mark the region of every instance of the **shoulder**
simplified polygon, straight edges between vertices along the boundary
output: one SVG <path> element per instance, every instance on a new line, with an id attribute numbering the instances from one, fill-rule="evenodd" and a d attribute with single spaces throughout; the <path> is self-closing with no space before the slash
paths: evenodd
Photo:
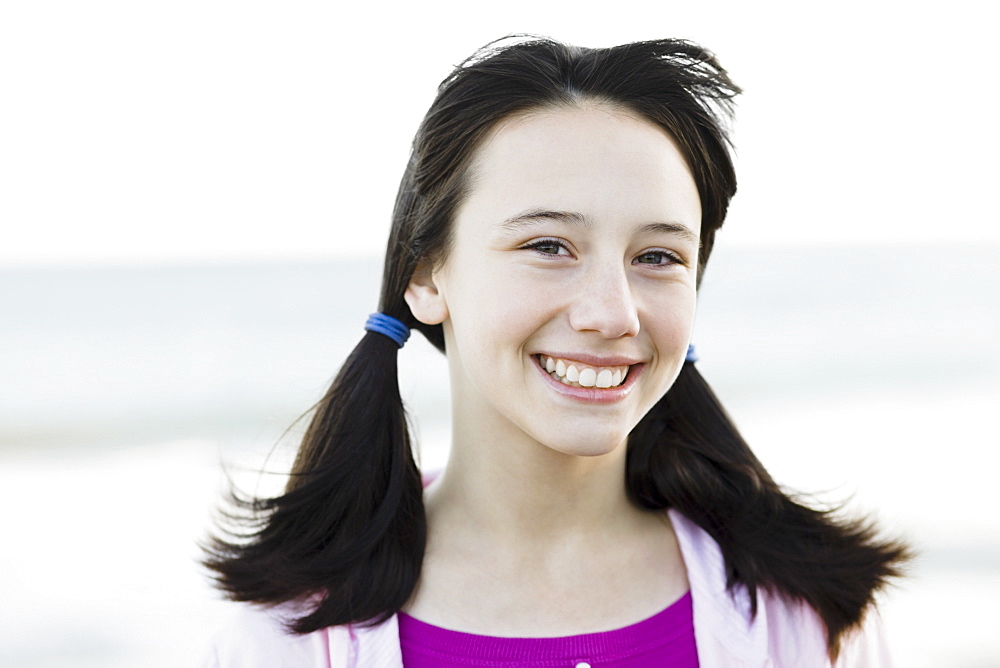
<path id="1" fill-rule="evenodd" d="M 287 604 L 268 608 L 244 604 L 214 639 L 202 663 L 202 668 L 350 668 L 365 666 L 402 666 L 399 643 L 397 618 L 394 616 L 379 624 L 368 624 L 333 626 L 305 634 L 296 634 L 288 631 L 288 622 L 303 613 L 302 604 Z"/>
<path id="2" fill-rule="evenodd" d="M 835 665 L 836 668 L 872 667 L 889 668 L 894 665 L 883 628 L 882 620 L 877 608 L 872 608 L 868 612 L 860 629 L 845 636 L 842 645 L 842 649 Z"/>
<path id="3" fill-rule="evenodd" d="M 236 668 L 303 666 L 330 666 L 328 628 L 307 634 L 295 634 L 287 631 L 287 623 L 295 616 L 296 608 L 288 605 L 269 608 L 244 604 L 215 636 L 203 663 L 203 668 Z"/>
<path id="4" fill-rule="evenodd" d="M 766 615 L 770 655 L 774 657 L 776 666 L 798 666 L 808 658 L 815 657 L 816 663 L 811 665 L 831 665 L 835 668 L 889 668 L 893 665 L 877 608 L 870 607 L 860 628 L 846 632 L 841 638 L 839 655 L 831 664 L 827 649 L 826 627 L 817 613 L 806 603 L 767 593 L 760 596 L 759 608 L 760 614 Z"/>
<path id="5" fill-rule="evenodd" d="M 816 612 L 803 602 L 765 591 L 759 592 L 756 616 L 752 612 L 750 597 L 744 587 L 727 588 L 725 562 L 720 549 L 708 533 L 682 514 L 671 510 L 669 514 L 686 566 L 691 589 L 699 657 L 703 666 L 749 665 L 792 666 L 831 666 L 827 651 L 825 626 Z M 835 664 L 837 668 L 885 668 L 891 665 L 877 610 L 871 609 L 862 628 L 844 637 L 841 652 Z"/>

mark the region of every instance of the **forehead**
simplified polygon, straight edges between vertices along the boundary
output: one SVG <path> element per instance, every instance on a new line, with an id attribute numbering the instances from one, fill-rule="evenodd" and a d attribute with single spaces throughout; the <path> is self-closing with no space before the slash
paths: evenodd
<path id="1" fill-rule="evenodd" d="M 666 130 L 623 108 L 601 103 L 584 103 L 574 106 L 539 109 L 504 119 L 489 135 L 478 150 L 471 165 L 468 194 L 457 212 L 460 220 L 464 214 L 512 214 L 533 207 L 579 212 L 596 220 L 626 217 L 650 220 L 681 219 L 696 231 L 700 226 L 700 201 L 694 179 L 673 137 Z"/>

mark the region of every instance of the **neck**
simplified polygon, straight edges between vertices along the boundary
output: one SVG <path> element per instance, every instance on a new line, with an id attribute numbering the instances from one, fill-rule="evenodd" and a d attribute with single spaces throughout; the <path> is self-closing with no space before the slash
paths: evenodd
<path id="1" fill-rule="evenodd" d="M 647 521 L 649 514 L 628 501 L 625 484 L 625 442 L 604 455 L 585 457 L 560 453 L 526 437 L 497 439 L 494 432 L 479 430 L 479 434 L 455 443 L 445 471 L 426 491 L 429 522 L 466 532 L 474 531 L 479 539 L 494 539 L 510 546 L 552 544 L 578 537 L 608 536 L 637 527 L 636 522 Z"/>
<path id="2" fill-rule="evenodd" d="M 427 542 L 419 584 L 406 609 L 422 621 L 474 633 L 523 637 L 569 635 L 624 626 L 656 613 L 687 590 L 685 569 L 666 513 L 643 510 L 630 502 L 625 489 L 626 443 L 591 444 L 598 455 L 567 454 L 531 438 L 525 431 L 487 411 L 453 410 L 453 446 L 445 472 L 426 489 Z M 475 420 L 462 421 L 465 415 L 475 415 Z M 559 446 L 574 449 L 573 441 Z"/>

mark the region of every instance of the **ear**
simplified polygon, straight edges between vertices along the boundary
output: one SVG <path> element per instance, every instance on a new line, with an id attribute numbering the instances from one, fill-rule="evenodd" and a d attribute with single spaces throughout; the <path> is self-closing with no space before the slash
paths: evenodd
<path id="1" fill-rule="evenodd" d="M 423 324 L 432 325 L 439 325 L 448 318 L 448 308 L 444 297 L 435 279 L 435 274 L 429 264 L 422 261 L 418 266 L 412 277 L 404 294 L 404 298 L 415 318 Z"/>

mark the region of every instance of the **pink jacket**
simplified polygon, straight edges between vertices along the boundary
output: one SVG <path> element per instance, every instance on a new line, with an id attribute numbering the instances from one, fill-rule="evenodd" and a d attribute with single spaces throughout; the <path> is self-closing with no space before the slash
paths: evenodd
<path id="1" fill-rule="evenodd" d="M 694 625 L 699 661 L 702 668 L 818 668 L 831 666 L 826 652 L 824 627 L 810 607 L 761 592 L 756 618 L 750 619 L 748 594 L 740 588 L 733 597 L 726 589 L 724 564 L 720 549 L 708 534 L 681 514 L 668 510 L 688 573 L 693 605 Z M 281 614 L 290 608 L 265 609 L 247 606 L 215 640 L 204 666 L 208 668 L 402 668 L 402 663 L 396 616 L 375 627 L 338 626 L 299 636 L 286 634 L 281 627 Z M 883 668 L 891 665 L 876 611 L 870 613 L 863 630 L 846 638 L 834 668 Z"/>

